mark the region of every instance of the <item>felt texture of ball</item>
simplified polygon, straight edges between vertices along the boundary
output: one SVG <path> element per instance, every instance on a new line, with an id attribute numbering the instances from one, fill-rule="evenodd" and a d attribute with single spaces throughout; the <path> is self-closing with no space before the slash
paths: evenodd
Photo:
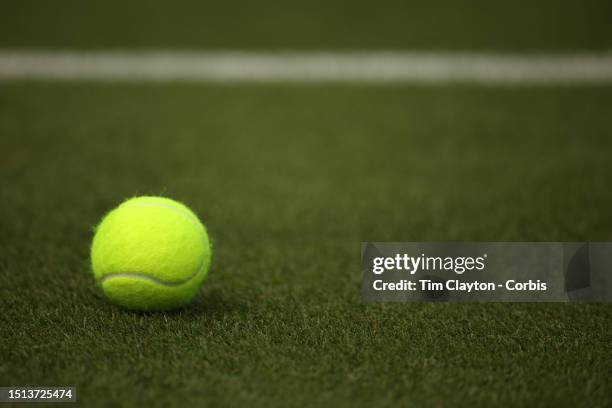
<path id="1" fill-rule="evenodd" d="M 152 311 L 178 308 L 190 302 L 197 293 L 208 272 L 211 260 L 212 250 L 207 231 L 196 215 L 184 205 L 168 198 L 146 196 L 129 199 L 106 215 L 96 228 L 91 248 L 91 260 L 94 277 L 108 299 L 115 303 L 128 309 Z"/>

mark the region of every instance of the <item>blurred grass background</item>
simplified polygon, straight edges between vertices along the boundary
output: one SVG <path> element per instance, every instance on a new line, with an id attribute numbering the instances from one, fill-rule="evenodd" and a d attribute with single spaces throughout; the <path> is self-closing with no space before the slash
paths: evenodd
<path id="1" fill-rule="evenodd" d="M 387 49 L 513 51 L 517 52 L 606 50 L 612 47 L 612 3 L 607 0 L 560 1 L 540 0 L 525 2 L 474 0 L 440 1 L 417 0 L 409 1 L 399 0 L 363 1 L 332 0 L 294 1 L 264 0 L 255 2 L 182 0 L 173 2 L 156 0 L 102 1 L 57 0 L 51 1 L 24 0 L 4 4 L 0 16 L 0 47 L 38 47 L 64 49 L 144 48 L 191 49 L 350 49 Z"/>

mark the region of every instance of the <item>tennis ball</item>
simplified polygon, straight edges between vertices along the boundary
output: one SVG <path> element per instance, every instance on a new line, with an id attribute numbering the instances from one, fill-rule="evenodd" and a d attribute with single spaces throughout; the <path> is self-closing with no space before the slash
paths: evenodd
<path id="1" fill-rule="evenodd" d="M 128 309 L 143 310 L 165 310 L 177 308 L 186 304 L 195 296 L 207 274 L 211 260 L 212 249 L 205 227 L 191 210 L 181 203 L 167 198 L 143 196 L 127 200 L 106 215 L 96 228 L 91 248 L 91 260 L 94 277 L 106 296 L 113 302 Z"/>

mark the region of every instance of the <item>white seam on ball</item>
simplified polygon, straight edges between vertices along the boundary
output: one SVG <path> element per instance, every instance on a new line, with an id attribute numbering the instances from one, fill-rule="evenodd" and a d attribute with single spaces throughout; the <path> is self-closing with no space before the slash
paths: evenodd
<path id="1" fill-rule="evenodd" d="M 173 282 L 164 281 L 146 274 L 136 273 L 113 273 L 104 275 L 100 280 L 100 283 L 104 284 L 103 283 L 111 279 L 118 278 L 126 278 L 147 280 L 153 283 L 160 285 L 169 287 L 178 286 L 188 283 L 198 275 L 205 265 L 204 265 L 203 261 L 199 264 L 200 268 L 196 272 L 184 280 Z"/>

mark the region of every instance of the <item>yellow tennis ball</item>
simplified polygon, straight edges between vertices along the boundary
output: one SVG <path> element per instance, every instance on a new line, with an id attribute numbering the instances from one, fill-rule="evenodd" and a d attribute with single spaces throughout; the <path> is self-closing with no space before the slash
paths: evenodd
<path id="1" fill-rule="evenodd" d="M 105 295 L 113 302 L 126 308 L 140 310 L 167 310 L 185 305 L 195 296 L 207 274 L 210 265 L 212 250 L 206 229 L 195 214 L 183 204 L 167 198 L 146 196 L 129 199 L 106 215 L 96 228 L 91 250 L 92 268 L 96 282 L 100 285 Z"/>

